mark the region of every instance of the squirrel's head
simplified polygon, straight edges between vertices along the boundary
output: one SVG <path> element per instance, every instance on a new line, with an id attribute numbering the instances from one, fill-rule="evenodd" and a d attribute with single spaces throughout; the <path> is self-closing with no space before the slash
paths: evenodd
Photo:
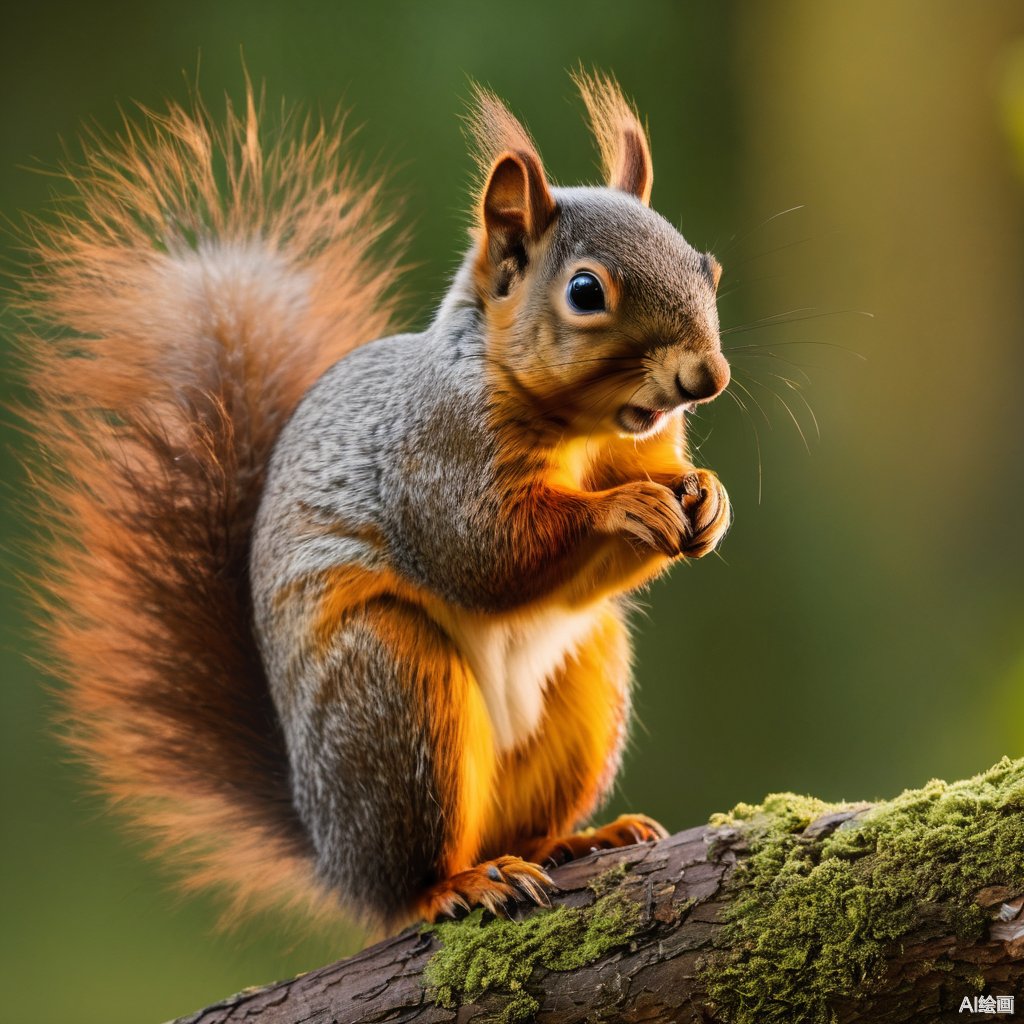
<path id="1" fill-rule="evenodd" d="M 671 412 L 713 399 L 729 384 L 729 367 L 721 352 L 716 295 L 722 268 L 711 255 L 696 251 L 669 222 L 648 207 L 654 175 L 645 128 L 611 79 L 580 74 L 576 76 L 602 153 L 607 185 L 600 187 L 551 187 L 536 149 L 523 127 L 492 94 L 479 89 L 472 123 L 485 175 L 478 202 L 474 283 L 487 320 L 488 344 L 495 365 L 512 378 L 513 387 L 565 431 L 590 433 L 605 430 L 641 436 L 656 430 Z"/>

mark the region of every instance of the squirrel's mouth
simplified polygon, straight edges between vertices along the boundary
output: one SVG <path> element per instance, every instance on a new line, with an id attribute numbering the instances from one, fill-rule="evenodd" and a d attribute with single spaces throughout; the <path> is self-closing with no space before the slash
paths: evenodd
<path id="1" fill-rule="evenodd" d="M 660 409 L 654 409 L 633 405 L 625 405 L 618 411 L 617 418 L 618 424 L 626 433 L 638 435 L 650 433 L 662 425 L 668 415 L 667 411 Z"/>

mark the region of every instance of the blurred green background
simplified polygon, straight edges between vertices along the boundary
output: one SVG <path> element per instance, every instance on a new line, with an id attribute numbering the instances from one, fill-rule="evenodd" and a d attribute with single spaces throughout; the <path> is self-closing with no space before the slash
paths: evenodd
<path id="1" fill-rule="evenodd" d="M 8 4 L 0 48 L 0 210 L 13 220 L 44 207 L 54 181 L 24 167 L 53 167 L 84 121 L 115 127 L 119 107 L 184 97 L 195 72 L 210 106 L 242 91 L 242 59 L 272 97 L 330 110 L 341 99 L 362 126 L 356 150 L 389 163 L 413 224 L 410 319 L 424 322 L 463 246 L 469 163 L 458 123 L 469 75 L 494 87 L 533 128 L 553 179 L 569 183 L 594 176 L 594 157 L 565 70 L 580 61 L 615 72 L 649 121 L 656 166 L 654 205 L 726 266 L 721 313 L 737 382 L 695 422 L 701 462 L 718 470 L 733 498 L 737 522 L 719 557 L 679 570 L 652 589 L 638 628 L 638 726 L 613 808 L 649 811 L 674 829 L 701 822 L 709 812 L 785 788 L 836 799 L 884 796 L 933 776 L 960 777 L 1024 749 L 1024 336 L 1022 213 L 1024 158 L 1024 7 L 1014 2 L 717 3 L 386 3 L 157 0 L 150 3 Z M 0 610 L 3 649 L 0 963 L 5 1021 L 158 1022 L 246 986 L 289 975 L 356 948 L 352 934 L 324 938 L 270 921 L 229 936 L 215 932 L 216 903 L 174 898 L 163 874 L 122 837 L 51 737 L 43 676 L 24 657 L 32 651 L 12 584 Z M 12 578 L 26 531 L 9 500 L 0 523 Z M 1 458 L 9 498 L 25 488 L 10 431 Z"/>

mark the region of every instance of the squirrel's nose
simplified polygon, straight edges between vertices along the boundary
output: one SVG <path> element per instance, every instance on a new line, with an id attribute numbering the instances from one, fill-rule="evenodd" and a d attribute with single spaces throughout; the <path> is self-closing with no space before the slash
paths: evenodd
<path id="1" fill-rule="evenodd" d="M 678 369 L 676 376 L 676 385 L 683 402 L 707 401 L 721 393 L 729 383 L 730 373 L 728 363 L 720 353 L 714 353 L 685 363 Z"/>

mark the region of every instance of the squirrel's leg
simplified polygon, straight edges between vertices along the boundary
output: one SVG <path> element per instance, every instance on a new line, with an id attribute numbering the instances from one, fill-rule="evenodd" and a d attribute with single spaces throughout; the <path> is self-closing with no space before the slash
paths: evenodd
<path id="1" fill-rule="evenodd" d="M 288 716 L 294 799 L 315 846 L 320 874 L 348 904 L 368 918 L 394 925 L 417 916 L 435 916 L 462 906 L 481 904 L 493 908 L 523 894 L 541 900 L 548 878 L 540 868 L 510 856 L 494 864 L 478 864 L 483 827 L 492 810 L 495 757 L 488 713 L 467 666 L 439 627 L 417 604 L 383 595 L 341 616 L 318 655 L 316 677 L 298 689 Z"/>
<path id="2" fill-rule="evenodd" d="M 590 816 L 612 785 L 619 763 L 629 712 L 629 645 L 621 611 L 612 604 L 597 626 L 550 681 L 546 691 L 544 713 L 537 731 L 528 741 L 503 757 L 495 782 L 498 800 L 507 813 L 485 840 L 487 850 L 509 850 L 531 861 L 558 863 L 589 852 L 593 848 L 626 845 L 666 835 L 659 824 L 641 815 L 627 815 L 605 828 L 575 834 L 573 830 Z"/>

